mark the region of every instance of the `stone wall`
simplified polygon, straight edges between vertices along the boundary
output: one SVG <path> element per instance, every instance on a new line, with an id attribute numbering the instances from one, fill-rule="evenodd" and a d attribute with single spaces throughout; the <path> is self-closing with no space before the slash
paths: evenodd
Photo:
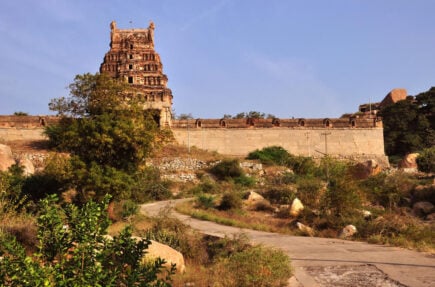
<path id="1" fill-rule="evenodd" d="M 293 154 L 317 157 L 321 157 L 326 153 L 331 156 L 359 160 L 369 158 L 375 159 L 382 164 L 388 165 L 388 161 L 384 153 L 383 128 L 361 128 L 357 129 L 345 128 L 276 128 L 257 128 L 207 129 L 203 128 L 185 129 L 175 128 L 173 131 L 176 141 L 180 144 L 187 146 L 195 146 L 199 148 L 211 151 L 216 151 L 223 154 L 237 156 L 244 156 L 254 150 L 269 146 L 281 146 Z"/>

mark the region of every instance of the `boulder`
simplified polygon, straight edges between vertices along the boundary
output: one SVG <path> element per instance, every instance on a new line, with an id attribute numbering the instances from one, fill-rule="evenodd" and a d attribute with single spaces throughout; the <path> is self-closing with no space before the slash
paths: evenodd
<path id="1" fill-rule="evenodd" d="M 417 158 L 419 154 L 417 153 L 412 153 L 408 154 L 403 158 L 399 164 L 399 168 L 409 170 L 417 170 L 417 166 L 416 159 Z"/>
<path id="2" fill-rule="evenodd" d="M 346 225 L 342 230 L 339 235 L 340 238 L 348 238 L 353 236 L 357 231 L 356 227 L 353 225 Z"/>
<path id="3" fill-rule="evenodd" d="M 185 273 L 185 263 L 183 255 L 178 251 L 174 249 L 167 245 L 151 240 L 151 244 L 149 245 L 145 255 L 143 259 L 144 262 L 148 260 L 153 260 L 159 258 L 163 258 L 166 262 L 165 267 L 170 268 L 172 264 L 176 264 L 177 272 L 180 273 Z M 132 237 L 137 240 L 141 240 L 144 238 L 136 237 Z"/>
<path id="4" fill-rule="evenodd" d="M 261 201 L 264 200 L 264 197 L 257 193 L 253 191 L 249 191 L 245 197 L 245 200 L 252 203 L 255 202 Z"/>
<path id="5" fill-rule="evenodd" d="M 432 213 L 426 216 L 426 220 L 431 221 L 435 221 L 435 213 Z"/>
<path id="6" fill-rule="evenodd" d="M 416 202 L 413 206 L 413 211 L 415 215 L 420 216 L 425 216 L 433 212 L 434 210 L 434 206 L 431 202 L 425 201 L 419 201 L 421 202 Z"/>
<path id="7" fill-rule="evenodd" d="M 0 171 L 6 171 L 10 168 L 9 167 L 16 163 L 12 155 L 12 152 L 10 147 L 6 145 L 2 144 L 0 144 Z"/>
<path id="8" fill-rule="evenodd" d="M 311 237 L 314 236 L 314 229 L 299 222 L 297 222 L 296 225 L 297 227 L 302 233 L 307 235 Z"/>
<path id="9" fill-rule="evenodd" d="M 301 201 L 297 198 L 295 198 L 292 203 L 290 207 L 290 212 L 289 210 L 290 215 L 295 217 L 299 215 L 300 213 L 304 208 L 304 206 Z"/>
<path id="10" fill-rule="evenodd" d="M 362 210 L 361 212 L 365 220 L 366 219 L 370 219 L 372 217 L 372 213 L 370 211 L 366 210 Z"/>
<path id="11" fill-rule="evenodd" d="M 379 174 L 382 170 L 381 166 L 375 160 L 371 159 L 370 160 L 356 164 L 355 172 L 355 176 L 360 179 L 365 179 L 373 175 Z"/>
<path id="12" fill-rule="evenodd" d="M 35 168 L 33 164 L 29 159 L 24 157 L 25 158 L 21 158 L 18 160 L 18 164 L 23 168 L 23 173 L 25 176 L 29 176 L 34 174 L 35 172 Z"/>

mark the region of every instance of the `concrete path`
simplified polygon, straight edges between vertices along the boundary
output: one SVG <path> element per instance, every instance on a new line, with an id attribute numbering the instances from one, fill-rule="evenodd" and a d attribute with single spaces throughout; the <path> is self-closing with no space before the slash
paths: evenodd
<path id="1" fill-rule="evenodd" d="M 211 222 L 198 220 L 172 211 L 173 215 L 193 228 L 205 234 L 223 237 L 239 233 L 246 233 L 253 242 L 281 249 L 289 255 L 295 270 L 295 275 L 290 281 L 290 286 L 301 287 L 314 287 L 318 286 L 327 287 L 347 286 L 358 287 L 380 286 L 393 287 L 435 287 L 435 256 L 424 253 L 412 251 L 400 248 L 327 238 L 320 238 L 293 236 L 243 229 L 221 225 Z M 176 201 L 165 201 L 141 205 L 141 212 L 153 216 L 157 215 L 160 210 L 174 205 Z"/>

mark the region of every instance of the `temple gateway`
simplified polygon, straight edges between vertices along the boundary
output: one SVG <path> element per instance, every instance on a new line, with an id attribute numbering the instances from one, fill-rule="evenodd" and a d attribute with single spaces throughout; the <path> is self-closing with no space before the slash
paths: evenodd
<path id="1" fill-rule="evenodd" d="M 154 50 L 154 23 L 150 22 L 148 29 L 121 29 L 117 28 L 115 20 L 110 23 L 111 33 L 110 49 L 105 55 L 104 60 L 100 67 L 100 73 L 104 73 L 110 75 L 111 77 L 121 79 L 131 85 L 131 91 L 132 95 L 140 99 L 143 104 L 145 110 L 149 110 L 154 111 L 154 117 L 157 123 L 162 127 L 170 127 L 172 118 L 172 91 L 167 86 L 168 77 L 163 73 L 163 66 L 161 62 L 159 54 Z"/>

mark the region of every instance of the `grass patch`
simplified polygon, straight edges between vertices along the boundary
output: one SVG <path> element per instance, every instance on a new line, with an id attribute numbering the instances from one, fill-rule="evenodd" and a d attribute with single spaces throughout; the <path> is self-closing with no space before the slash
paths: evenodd
<path id="1" fill-rule="evenodd" d="M 197 219 L 204 220 L 235 227 L 270 232 L 276 232 L 286 234 L 292 234 L 292 233 L 288 226 L 288 220 L 285 220 L 269 216 L 266 212 L 257 212 L 253 211 L 249 212 L 241 212 L 236 210 L 228 211 L 223 211 L 212 209 L 206 210 L 195 208 L 193 202 L 183 202 L 175 206 L 175 210 L 183 214 L 185 214 Z"/>

